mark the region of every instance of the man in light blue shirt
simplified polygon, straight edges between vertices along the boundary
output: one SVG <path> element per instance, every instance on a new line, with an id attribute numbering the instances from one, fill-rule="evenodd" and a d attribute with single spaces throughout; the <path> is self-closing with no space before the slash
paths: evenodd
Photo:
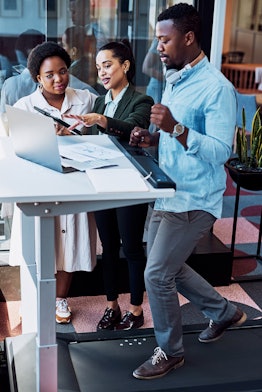
<path id="1" fill-rule="evenodd" d="M 232 149 L 232 144 L 235 127 L 236 115 L 236 101 L 234 88 L 222 74 L 222 73 L 212 66 L 201 51 L 196 65 L 188 67 L 183 71 L 176 84 L 168 83 L 162 99 L 162 104 L 169 108 L 170 114 L 173 118 L 170 122 L 170 129 L 172 133 L 175 125 L 174 119 L 188 129 L 187 134 L 186 146 L 178 142 L 178 139 L 168 132 L 160 130 L 159 157 L 159 165 L 174 181 L 178 186 L 175 198 L 157 200 L 155 209 L 176 212 L 180 212 L 196 210 L 205 210 L 217 218 L 221 217 L 223 197 L 226 184 L 226 176 L 224 164 L 230 156 Z M 164 121 L 168 122 L 167 115 Z"/>
<path id="2" fill-rule="evenodd" d="M 156 35 L 158 39 L 158 49 L 161 61 L 166 65 L 166 86 L 161 103 L 153 106 L 151 112 L 151 122 L 161 130 L 152 134 L 147 130 L 136 128 L 132 131 L 130 144 L 145 147 L 159 145 L 159 166 L 176 182 L 176 195 L 172 198 L 161 198 L 156 201 L 148 231 L 148 256 L 145 274 L 145 283 L 153 318 L 155 335 L 158 346 L 151 357 L 133 372 L 133 376 L 139 379 L 152 379 L 161 377 L 184 364 L 184 352 L 180 306 L 177 292 L 181 293 L 210 319 L 209 326 L 199 335 L 198 340 L 204 344 L 218 340 L 227 328 L 233 325 L 241 325 L 246 319 L 245 313 L 219 294 L 211 285 L 187 265 L 186 261 L 201 238 L 210 231 L 216 219 L 221 217 L 224 190 L 226 186 L 226 176 L 224 164 L 231 155 L 236 118 L 236 98 L 233 86 L 216 68 L 211 65 L 200 47 L 201 24 L 199 15 L 194 7 L 185 3 L 180 3 L 165 10 L 159 15 L 156 27 Z"/>

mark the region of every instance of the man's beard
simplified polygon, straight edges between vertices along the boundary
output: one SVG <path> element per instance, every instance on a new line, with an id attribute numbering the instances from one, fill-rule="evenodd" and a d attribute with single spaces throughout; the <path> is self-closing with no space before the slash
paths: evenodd
<path id="1" fill-rule="evenodd" d="M 169 69 L 178 70 L 182 68 L 178 68 L 180 67 L 174 64 L 169 64 L 171 65 L 166 65 L 166 70 L 171 70 Z"/>

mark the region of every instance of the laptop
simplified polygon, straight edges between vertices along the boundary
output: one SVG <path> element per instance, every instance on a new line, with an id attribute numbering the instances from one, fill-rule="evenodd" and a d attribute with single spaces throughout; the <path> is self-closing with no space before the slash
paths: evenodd
<path id="1" fill-rule="evenodd" d="M 62 173 L 67 173 L 78 170 L 71 167 L 63 167 L 61 163 L 61 158 L 59 152 L 57 136 L 55 132 L 54 122 L 51 118 L 27 111 L 8 105 L 6 105 L 6 110 L 9 126 L 9 132 L 13 145 L 15 153 L 17 156 L 56 171 Z"/>

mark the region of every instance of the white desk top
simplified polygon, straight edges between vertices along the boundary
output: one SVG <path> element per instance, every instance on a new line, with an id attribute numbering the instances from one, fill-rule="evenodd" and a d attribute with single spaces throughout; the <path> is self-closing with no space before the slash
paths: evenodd
<path id="1" fill-rule="evenodd" d="M 97 193 L 85 172 L 76 172 L 65 174 L 59 173 L 28 161 L 17 157 L 14 153 L 11 142 L 10 137 L 0 137 L 0 171 L 1 175 L 0 198 L 0 202 L 34 203 L 41 202 L 59 202 L 111 200 L 132 200 L 137 199 L 147 201 L 154 200 L 159 197 L 172 197 L 174 194 L 174 189 L 155 189 L 147 182 L 149 191 L 129 192 L 119 192 Z M 109 148 L 118 149 L 106 135 L 101 136 L 82 136 L 83 141 L 89 141 Z M 117 159 L 118 168 L 123 168 L 134 167 L 123 154 L 122 157 Z M 63 138 L 61 136 L 61 143 Z"/>

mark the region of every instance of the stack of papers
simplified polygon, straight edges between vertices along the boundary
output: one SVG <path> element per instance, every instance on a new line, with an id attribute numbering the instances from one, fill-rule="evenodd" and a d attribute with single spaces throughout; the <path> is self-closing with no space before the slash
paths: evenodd
<path id="1" fill-rule="evenodd" d="M 62 165 L 66 167 L 66 166 L 70 166 L 75 168 L 79 170 L 84 170 L 94 168 L 116 166 L 114 159 L 121 157 L 122 153 L 118 151 L 107 148 L 88 142 L 78 143 L 63 144 L 59 145 L 59 151 L 62 158 Z"/>

